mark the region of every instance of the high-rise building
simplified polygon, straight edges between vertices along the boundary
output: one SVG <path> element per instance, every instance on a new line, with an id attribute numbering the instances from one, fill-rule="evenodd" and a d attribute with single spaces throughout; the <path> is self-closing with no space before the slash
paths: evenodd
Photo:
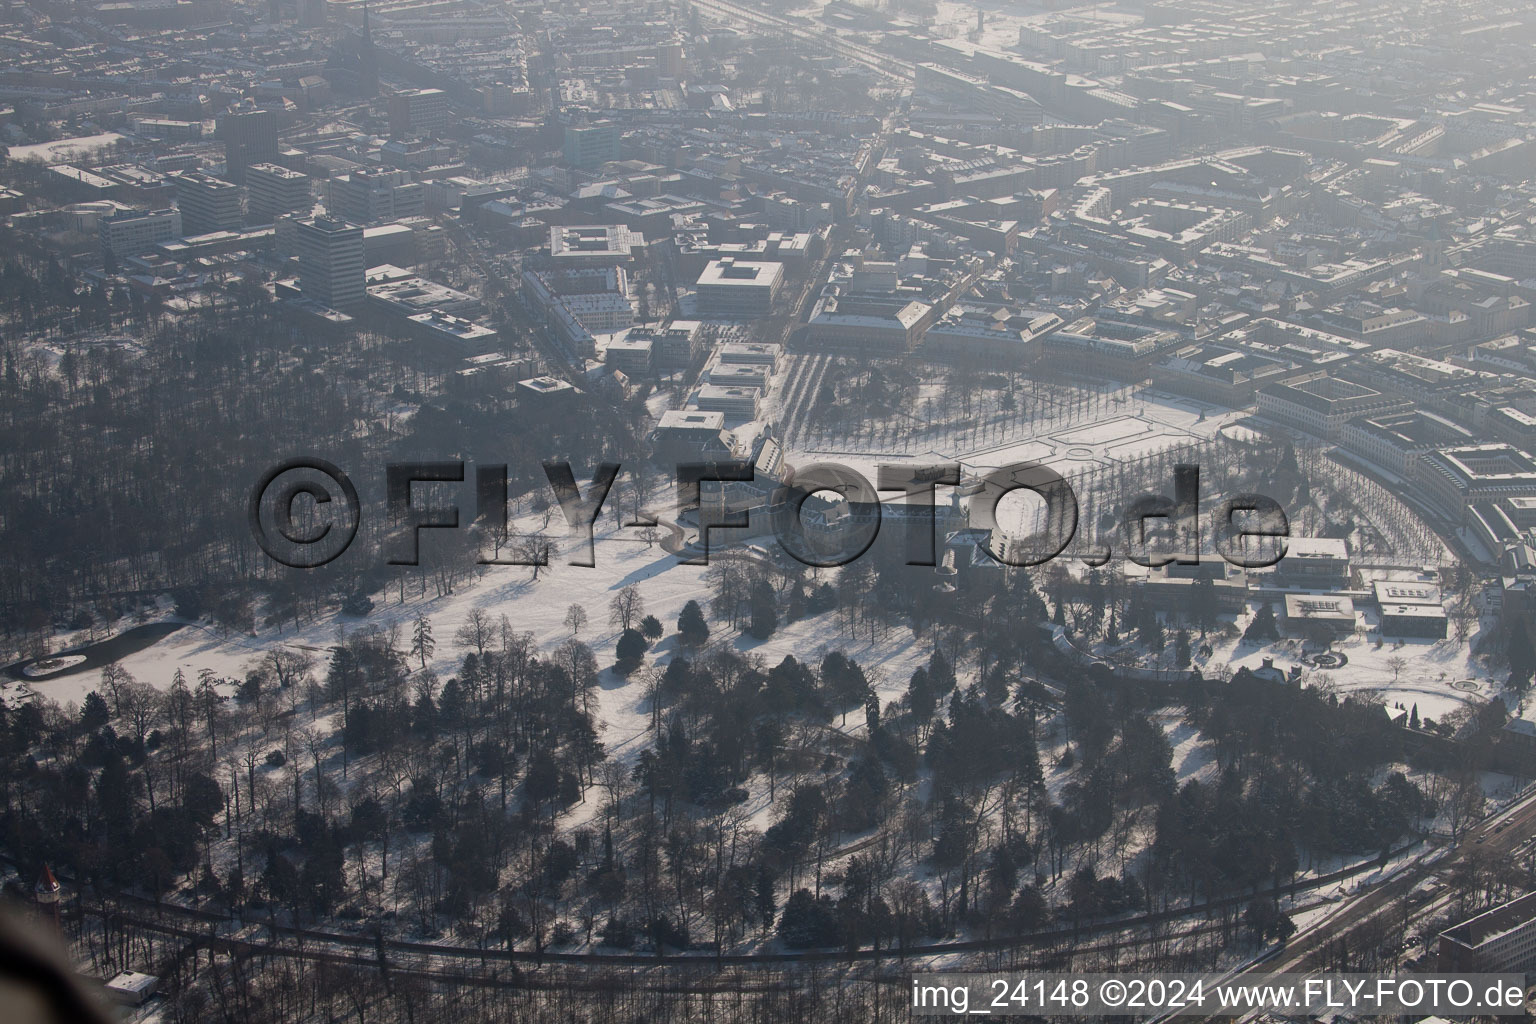
<path id="1" fill-rule="evenodd" d="M 246 171 L 252 164 L 276 161 L 278 154 L 277 125 L 273 111 L 258 107 L 248 99 L 230 107 L 218 120 L 217 133 L 224 143 L 227 177 L 237 183 L 243 183 Z"/>
<path id="2" fill-rule="evenodd" d="M 599 121 L 582 125 L 570 125 L 565 128 L 563 152 L 564 158 L 571 166 L 582 169 L 595 169 L 605 163 L 620 160 L 620 129 L 616 123 L 609 121 Z"/>
<path id="3" fill-rule="evenodd" d="M 272 163 L 258 163 L 247 170 L 246 183 L 248 194 L 248 221 L 257 224 L 273 223 L 283 214 L 307 212 L 313 201 L 309 176 Z"/>
<path id="4" fill-rule="evenodd" d="M 658 45 L 656 55 L 656 66 L 658 76 L 665 78 L 680 79 L 684 76 L 683 45 L 679 40 L 673 40 Z"/>
<path id="5" fill-rule="evenodd" d="M 412 137 L 436 137 L 445 133 L 451 122 L 447 93 L 440 89 L 427 88 L 403 91 L 389 96 L 388 105 L 391 137 L 398 139 Z"/>
<path id="6" fill-rule="evenodd" d="M 425 212 L 425 186 L 403 170 L 365 170 L 334 176 L 327 183 L 326 202 L 328 213 L 358 224 L 370 224 L 421 215 Z"/>
<path id="7" fill-rule="evenodd" d="M 182 231 L 188 237 L 217 231 L 239 229 L 242 220 L 241 191 L 238 185 L 200 172 L 187 172 L 175 176 L 178 208 L 181 212 Z"/>
<path id="8" fill-rule="evenodd" d="M 365 296 L 364 238 L 361 226 L 326 217 L 297 221 L 295 239 L 300 271 L 299 284 L 305 297 L 341 311 L 355 311 L 361 307 Z"/>

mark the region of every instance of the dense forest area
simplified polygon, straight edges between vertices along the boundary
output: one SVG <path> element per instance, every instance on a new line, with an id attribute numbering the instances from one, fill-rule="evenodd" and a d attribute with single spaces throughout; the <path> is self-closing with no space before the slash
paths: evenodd
<path id="1" fill-rule="evenodd" d="M 264 592 L 275 596 L 283 614 L 315 615 L 358 591 L 377 592 L 389 581 L 379 545 L 385 527 L 383 467 L 391 461 L 458 458 L 509 466 L 509 489 L 514 498 L 546 487 L 540 460 L 570 458 L 582 465 L 633 454 L 632 434 L 599 417 L 541 418 L 520 414 L 510 403 L 445 394 L 443 373 L 388 331 L 366 333 L 343 351 L 303 344 L 264 291 L 235 289 L 218 307 L 171 316 L 134 291 L 87 286 L 33 239 L 7 230 L 0 233 L 0 313 L 10 325 L 0 346 L 0 578 L 0 643 L 25 654 L 39 655 L 56 629 L 82 629 L 123 614 L 154 593 L 173 592 L 191 617 L 213 614 L 232 628 L 252 629 L 252 607 Z M 246 502 L 260 475 L 284 457 L 321 451 L 355 477 L 363 503 L 363 531 L 349 556 L 308 575 L 287 573 L 259 551 L 245 517 Z"/>

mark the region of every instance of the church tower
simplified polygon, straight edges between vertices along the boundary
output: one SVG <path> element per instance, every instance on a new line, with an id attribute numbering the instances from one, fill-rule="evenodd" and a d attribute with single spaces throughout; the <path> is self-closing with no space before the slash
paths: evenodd
<path id="1" fill-rule="evenodd" d="M 371 97 L 377 95 L 379 88 L 378 61 L 371 30 L 369 6 L 365 3 L 363 10 L 362 35 L 359 46 L 359 84 L 363 94 Z"/>

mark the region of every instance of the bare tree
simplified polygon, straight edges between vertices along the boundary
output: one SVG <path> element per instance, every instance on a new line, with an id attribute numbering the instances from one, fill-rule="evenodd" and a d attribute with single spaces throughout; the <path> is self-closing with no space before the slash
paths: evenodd
<path id="1" fill-rule="evenodd" d="M 114 662 L 102 668 L 101 677 L 102 684 L 112 705 L 114 715 L 119 716 L 123 715 L 122 696 L 123 690 L 134 682 L 133 677 L 119 664 Z"/>
<path id="2" fill-rule="evenodd" d="M 619 590 L 610 601 L 610 623 L 617 625 L 623 630 L 629 630 L 633 622 L 644 615 L 644 603 L 637 585 L 631 584 Z"/>
<path id="3" fill-rule="evenodd" d="M 548 567 L 550 559 L 555 551 L 555 544 L 541 533 L 523 537 L 516 545 L 517 558 L 516 563 L 530 566 L 533 571 L 532 580 L 538 580 L 541 571 Z"/>
<path id="4" fill-rule="evenodd" d="M 483 657 L 487 648 L 494 642 L 496 630 L 488 615 L 481 609 L 476 608 L 471 610 L 465 622 L 455 633 L 455 640 L 462 647 L 473 647 L 478 655 Z"/>
<path id="5" fill-rule="evenodd" d="M 587 612 L 583 606 L 577 603 L 572 603 L 568 608 L 563 622 L 571 631 L 573 637 L 577 636 L 585 628 L 589 621 Z"/>
<path id="6" fill-rule="evenodd" d="M 281 688 L 287 689 L 296 686 L 309 674 L 313 666 L 313 659 L 308 653 L 280 647 L 270 651 L 265 662 Z"/>

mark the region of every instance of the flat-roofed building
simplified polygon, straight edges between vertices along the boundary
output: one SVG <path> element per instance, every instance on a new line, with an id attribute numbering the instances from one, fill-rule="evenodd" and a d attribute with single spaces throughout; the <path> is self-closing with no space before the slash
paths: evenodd
<path id="1" fill-rule="evenodd" d="M 568 125 L 564 132 L 563 157 L 571 166 L 582 169 L 592 169 L 621 158 L 620 154 L 621 128 L 616 122 L 604 120 L 586 124 Z"/>
<path id="2" fill-rule="evenodd" d="M 1379 605 L 1398 604 L 1411 604 L 1441 606 L 1442 602 L 1442 594 L 1438 585 L 1422 581 L 1378 580 L 1372 583 L 1373 593 Z"/>
<path id="3" fill-rule="evenodd" d="M 1447 445 L 1472 443 L 1475 439 L 1470 431 L 1441 416 L 1419 409 L 1409 409 L 1401 412 L 1349 420 L 1340 430 L 1339 440 L 1345 449 L 1406 480 L 1413 480 L 1417 477 L 1421 457 L 1428 452 Z"/>
<path id="4" fill-rule="evenodd" d="M 810 320 L 807 333 L 807 342 L 816 349 L 845 349 L 901 355 L 913 350 L 921 340 L 932 310 L 932 306 L 912 300 L 889 314 L 841 312 L 836 306 L 825 307 Z"/>
<path id="5" fill-rule="evenodd" d="M 770 374 L 774 370 L 781 355 L 781 349 L 779 345 L 769 343 L 749 342 L 728 342 L 720 346 L 718 353 L 718 359 L 721 364 L 735 364 L 765 366 Z"/>
<path id="6" fill-rule="evenodd" d="M 1342 595 L 1287 594 L 1285 598 L 1285 629 L 1293 635 L 1304 635 L 1320 627 L 1338 636 L 1347 635 L 1355 631 L 1357 624 L 1355 607 L 1352 598 Z"/>
<path id="7" fill-rule="evenodd" d="M 187 172 L 175 175 L 177 205 L 181 212 L 183 232 L 189 237 L 219 231 L 236 230 L 242 225 L 241 190 L 237 184 L 198 172 Z"/>
<path id="8" fill-rule="evenodd" d="M 1048 363 L 1061 370 L 1129 382 L 1150 380 L 1152 365 L 1180 343 L 1180 336 L 1165 330 L 1084 317 L 1044 338 L 1042 349 Z"/>
<path id="9" fill-rule="evenodd" d="M 1296 380 L 1274 383 L 1257 390 L 1257 409 L 1261 415 L 1320 437 L 1337 441 L 1345 423 L 1352 419 L 1399 411 L 1408 407 L 1408 401 L 1393 395 L 1387 395 L 1363 384 L 1319 371 Z"/>
<path id="10" fill-rule="evenodd" d="M 116 196 L 124 190 L 124 186 L 121 182 L 86 169 L 67 164 L 57 164 L 49 167 L 50 174 L 56 176 L 56 180 L 67 184 L 69 192 L 73 195 L 92 200 L 102 200 Z"/>
<path id="11" fill-rule="evenodd" d="M 1195 344 L 1181 347 L 1153 366 L 1152 379 L 1158 387 L 1204 401 L 1233 408 L 1245 408 L 1254 404 L 1257 389 L 1265 384 L 1300 375 L 1306 371 L 1295 363 L 1279 358 L 1270 358 L 1252 351 L 1216 345 Z"/>
<path id="12" fill-rule="evenodd" d="M 1346 586 L 1350 575 L 1350 563 L 1346 541 L 1339 538 L 1291 537 L 1286 539 L 1286 554 L 1276 566 L 1276 571 L 1289 583 L 1321 589 Z"/>
<path id="13" fill-rule="evenodd" d="M 1198 589 L 1207 587 L 1216 612 L 1240 612 L 1245 608 L 1248 595 L 1246 570 L 1229 564 L 1221 558 L 1203 558 L 1196 564 L 1182 564 L 1176 556 L 1174 561 L 1163 566 L 1150 568 L 1141 585 L 1144 593 L 1155 607 L 1189 609 L 1195 607 Z"/>
<path id="14" fill-rule="evenodd" d="M 574 225 L 554 226 L 549 229 L 550 258 L 557 269 L 569 267 L 603 267 L 629 263 L 635 258 L 636 252 L 645 246 L 644 236 L 621 224 L 611 225 Z"/>
<path id="15" fill-rule="evenodd" d="M 158 990 L 159 980 L 156 976 L 141 972 L 126 970 L 118 973 L 105 983 L 104 987 L 107 995 L 115 1002 L 128 1006 L 141 1006 L 151 998 Z"/>
<path id="16" fill-rule="evenodd" d="M 655 459 L 662 461 L 675 460 L 679 462 L 720 461 L 732 459 L 736 454 L 735 438 L 724 428 L 725 416 L 724 412 L 686 409 L 665 411 L 651 437 Z"/>
<path id="17" fill-rule="evenodd" d="M 393 264 L 380 264 L 369 267 L 365 275 L 366 294 L 370 305 L 389 313 L 402 317 L 412 316 L 435 309 L 458 317 L 477 318 L 484 312 L 481 300 L 475 296 L 423 277 Z"/>
<path id="18" fill-rule="evenodd" d="M 333 176 L 326 184 L 326 208 L 331 214 L 362 225 L 424 215 L 426 188 L 405 170 L 363 169 Z"/>
<path id="19" fill-rule="evenodd" d="M 258 163 L 273 162 L 278 159 L 277 116 L 273 110 L 258 106 L 249 98 L 229 107 L 217 121 L 217 134 L 224 144 L 226 171 L 233 182 L 243 183 L 248 168 Z"/>
<path id="20" fill-rule="evenodd" d="M 182 222 L 180 212 L 173 208 L 151 211 L 121 209 L 100 218 L 99 229 L 103 251 L 112 258 L 120 259 L 149 251 L 160 243 L 182 237 Z"/>
<path id="21" fill-rule="evenodd" d="M 781 263 L 737 261 L 728 257 L 708 263 L 696 282 L 700 310 L 705 316 L 731 319 L 768 316 L 784 280 L 784 269 Z"/>
<path id="22" fill-rule="evenodd" d="M 572 384 L 554 377 L 545 375 L 518 381 L 516 388 L 518 400 L 536 409 L 555 409 L 572 403 L 582 393 Z"/>
<path id="23" fill-rule="evenodd" d="M 436 88 L 418 88 L 393 94 L 388 99 L 388 111 L 391 137 L 395 139 L 402 139 L 410 137 L 435 137 L 445 133 L 452 123 L 448 93 Z"/>
<path id="24" fill-rule="evenodd" d="M 304 298 L 347 313 L 360 309 L 365 300 L 365 278 L 363 230 L 361 226 L 327 218 L 313 218 L 296 222 L 295 241 L 300 266 L 299 281 Z"/>
<path id="25" fill-rule="evenodd" d="M 653 355 L 655 343 L 649 338 L 633 339 L 627 336 L 610 341 L 604 352 L 604 363 L 609 366 L 631 377 L 650 377 L 654 371 Z"/>
<path id="26" fill-rule="evenodd" d="M 456 362 L 468 357 L 492 352 L 498 341 L 498 331 L 486 325 L 434 309 L 406 317 L 413 334 L 424 343 L 430 355 L 442 362 Z"/>
<path id="27" fill-rule="evenodd" d="M 706 204 L 700 199 L 667 194 L 657 196 L 629 199 L 624 201 L 607 203 L 602 207 L 603 213 L 639 232 L 650 232 L 658 237 L 671 234 L 674 216 L 700 213 L 706 209 Z"/>
<path id="28" fill-rule="evenodd" d="M 247 219 L 254 224 L 267 224 L 286 214 L 308 212 L 313 202 L 310 178 L 304 174 L 268 161 L 251 165 L 246 171 L 247 205 Z"/>
<path id="29" fill-rule="evenodd" d="M 1496 443 L 1437 449 L 1426 454 L 1421 459 L 1419 476 L 1423 495 L 1440 512 L 1453 522 L 1462 523 L 1471 505 L 1514 497 L 1536 496 L 1536 461 L 1528 453 L 1509 444 Z"/>
<path id="30" fill-rule="evenodd" d="M 408 224 L 392 223 L 364 228 L 365 259 L 368 266 L 373 267 L 383 264 L 414 265 L 418 260 L 418 232 Z"/>
<path id="31" fill-rule="evenodd" d="M 1385 636 L 1443 639 L 1446 635 L 1448 617 L 1443 605 L 1440 588 L 1436 584 L 1419 581 L 1377 580 L 1372 583 L 1373 594 L 1379 607 L 1381 633 Z"/>
<path id="32" fill-rule="evenodd" d="M 768 385 L 769 369 L 762 365 L 725 363 L 717 361 L 705 370 L 705 376 L 708 382 L 713 385 L 750 387 L 765 391 Z"/>
<path id="33" fill-rule="evenodd" d="M 703 384 L 697 390 L 692 403 L 696 408 L 706 411 L 716 411 L 737 417 L 753 418 L 757 416 L 762 393 L 758 388 L 752 387 Z"/>
<path id="34" fill-rule="evenodd" d="M 705 349 L 705 336 L 701 322 L 696 320 L 674 320 L 664 325 L 635 327 L 628 334 L 630 340 L 649 339 L 653 345 L 653 361 L 658 370 L 683 369 L 693 365 L 695 361 L 703 356 Z"/>
<path id="35" fill-rule="evenodd" d="M 1379 611 L 1380 631 L 1383 636 L 1418 638 L 1423 639 L 1444 639 L 1447 634 L 1448 617 L 1445 608 L 1439 605 L 1382 603 Z"/>
<path id="36" fill-rule="evenodd" d="M 1439 934 L 1437 969 L 1449 972 L 1526 972 L 1536 968 L 1536 893 L 1529 893 L 1461 922 Z"/>

